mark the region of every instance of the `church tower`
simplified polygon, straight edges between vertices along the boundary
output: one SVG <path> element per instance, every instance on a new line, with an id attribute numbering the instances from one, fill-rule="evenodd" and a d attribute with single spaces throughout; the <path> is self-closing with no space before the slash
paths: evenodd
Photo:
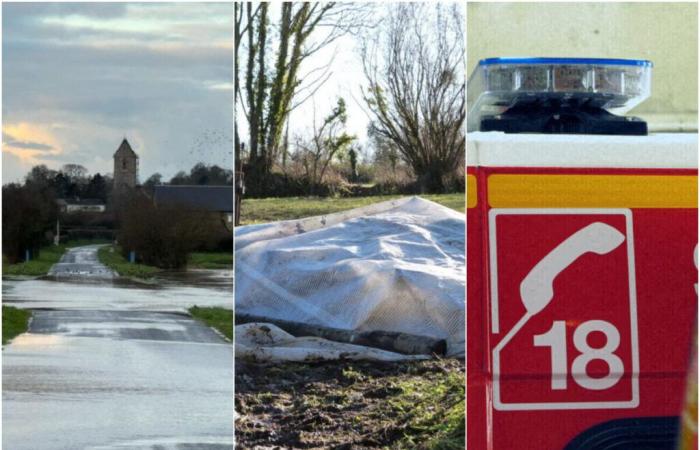
<path id="1" fill-rule="evenodd" d="M 139 157 L 132 149 L 125 137 L 121 144 L 113 156 L 114 162 L 114 169 L 113 173 L 114 189 L 115 193 L 123 190 L 126 188 L 133 188 L 137 185 L 138 175 L 138 167 Z"/>

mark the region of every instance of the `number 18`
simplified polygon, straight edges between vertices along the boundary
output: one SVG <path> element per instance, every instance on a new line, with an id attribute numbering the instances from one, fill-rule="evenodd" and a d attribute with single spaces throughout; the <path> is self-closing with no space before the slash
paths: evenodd
<path id="1" fill-rule="evenodd" d="M 575 348 L 581 353 L 574 360 L 571 367 L 572 377 L 577 384 L 586 389 L 593 390 L 603 390 L 614 386 L 620 379 L 624 372 L 624 366 L 622 360 L 614 353 L 620 345 L 620 334 L 616 327 L 607 321 L 599 320 L 590 320 L 579 325 L 574 332 L 573 339 Z M 540 347 L 551 347 L 551 365 L 552 369 L 551 390 L 567 390 L 568 369 L 567 364 L 566 326 L 564 321 L 554 321 L 550 330 L 543 334 L 534 336 L 534 345 Z M 607 364 L 609 371 L 606 376 L 598 378 L 590 377 L 587 373 L 587 367 L 590 362 L 597 359 L 602 360 Z M 605 344 L 599 348 L 590 347 L 587 341 L 589 334 L 596 331 L 602 332 L 606 339 Z"/>

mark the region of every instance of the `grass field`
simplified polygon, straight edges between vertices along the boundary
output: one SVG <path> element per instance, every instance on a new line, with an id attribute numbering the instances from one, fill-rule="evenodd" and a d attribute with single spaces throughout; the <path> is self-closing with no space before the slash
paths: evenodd
<path id="1" fill-rule="evenodd" d="M 109 246 L 99 249 L 98 254 L 99 260 L 104 264 L 114 270 L 121 276 L 133 278 L 146 279 L 153 277 L 160 269 L 156 267 L 143 264 L 133 263 L 129 263 L 127 259 L 122 256 L 118 247 Z M 211 269 L 230 269 L 233 265 L 233 252 L 196 252 L 189 255 L 188 268 Z"/>
<path id="2" fill-rule="evenodd" d="M 230 269 L 233 265 L 233 249 L 229 252 L 194 252 L 189 255 L 188 268 L 209 269 Z"/>
<path id="3" fill-rule="evenodd" d="M 73 240 L 56 246 L 52 245 L 41 248 L 38 258 L 25 262 L 14 264 L 7 264 L 3 255 L 3 260 L 2 275 L 17 276 L 41 276 L 46 275 L 53 264 L 57 263 L 68 248 L 80 246 L 106 243 L 109 241 L 99 240 Z"/>
<path id="4" fill-rule="evenodd" d="M 188 309 L 189 313 L 195 318 L 203 322 L 207 325 L 217 330 L 227 337 L 229 341 L 233 341 L 233 311 L 229 309 L 217 307 L 202 307 L 194 306 Z"/>
<path id="5" fill-rule="evenodd" d="M 98 257 L 100 262 L 117 272 L 121 276 L 142 279 L 146 279 L 150 278 L 156 273 L 160 271 L 158 268 L 142 264 L 131 263 L 121 255 L 119 248 L 114 246 L 106 246 L 98 250 Z"/>
<path id="6" fill-rule="evenodd" d="M 395 399 L 390 400 L 391 407 L 403 413 L 407 425 L 405 433 L 400 441 L 399 448 L 451 449 L 460 450 L 465 447 L 465 399 L 464 375 L 461 371 L 447 370 L 443 374 L 439 374 L 433 379 L 418 377 L 412 379 L 395 381 L 395 387 L 400 390 Z"/>
<path id="7" fill-rule="evenodd" d="M 4 345 L 18 335 L 26 331 L 28 326 L 28 322 L 31 315 L 29 311 L 8 306 L 2 306 L 2 344 Z"/>
<path id="8" fill-rule="evenodd" d="M 379 202 L 405 197 L 406 196 L 382 196 L 335 198 L 301 197 L 254 199 L 243 199 L 241 209 L 241 221 L 242 225 L 283 220 L 289 220 L 337 212 L 356 208 Z M 448 194 L 424 195 L 420 197 L 430 200 L 461 212 L 465 212 L 465 193 L 460 193 Z"/>

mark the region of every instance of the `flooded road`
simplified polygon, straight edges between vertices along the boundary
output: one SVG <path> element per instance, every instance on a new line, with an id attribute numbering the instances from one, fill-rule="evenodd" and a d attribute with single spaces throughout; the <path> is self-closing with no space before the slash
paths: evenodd
<path id="1" fill-rule="evenodd" d="M 232 449 L 232 346 L 211 329 L 192 319 L 183 312 L 192 305 L 231 307 L 232 297 L 231 271 L 200 271 L 185 274 L 167 274 L 151 284 L 134 283 L 110 277 L 107 273 L 85 265 L 91 256 L 82 248 L 73 262 L 61 260 L 64 266 L 52 268 L 52 277 L 47 279 L 3 282 L 3 303 L 34 310 L 29 332 L 18 337 L 3 349 L 3 449 Z"/>
<path id="2" fill-rule="evenodd" d="M 97 252 L 101 245 L 95 245 L 93 246 L 85 246 L 68 249 L 57 264 L 53 265 L 49 272 L 49 276 L 60 278 L 72 277 L 81 278 L 106 279 L 112 279 L 117 275 L 112 270 L 99 262 Z"/>

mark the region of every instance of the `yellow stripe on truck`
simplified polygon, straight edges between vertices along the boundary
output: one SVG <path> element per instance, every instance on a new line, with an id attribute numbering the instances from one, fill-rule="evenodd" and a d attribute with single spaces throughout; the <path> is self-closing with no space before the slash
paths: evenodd
<path id="1" fill-rule="evenodd" d="M 472 208 L 476 207 L 477 203 L 477 187 L 476 176 L 472 175 L 467 175 L 467 182 L 466 187 L 467 191 L 466 195 L 467 199 L 467 208 Z"/>
<path id="2" fill-rule="evenodd" d="M 491 207 L 500 208 L 533 207 L 553 208 L 557 207 L 638 208 L 697 208 L 698 191 L 697 176 L 673 175 L 588 175 L 494 174 L 488 177 L 488 201 Z"/>

